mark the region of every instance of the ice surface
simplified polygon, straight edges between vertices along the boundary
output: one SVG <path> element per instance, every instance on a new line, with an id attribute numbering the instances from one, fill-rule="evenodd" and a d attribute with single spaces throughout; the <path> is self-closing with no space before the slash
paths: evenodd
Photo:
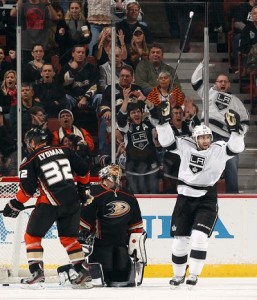
<path id="1" fill-rule="evenodd" d="M 199 278 L 198 284 L 194 288 L 193 290 L 188 290 L 184 284 L 181 288 L 175 290 L 171 290 L 169 284 L 169 278 L 146 278 L 142 285 L 136 288 L 95 288 L 88 290 L 73 290 L 67 287 L 60 287 L 56 284 L 50 283 L 46 285 L 45 289 L 35 290 L 21 289 L 20 284 L 12 284 L 9 286 L 0 286 L 0 299 L 4 300 L 11 299 L 28 299 L 39 300 L 43 299 L 52 300 L 61 299 L 78 300 L 82 299 L 93 300 L 117 299 L 122 300 L 147 300 L 151 299 L 160 300 L 212 300 L 237 299 L 235 300 L 257 299 L 257 278 Z"/>

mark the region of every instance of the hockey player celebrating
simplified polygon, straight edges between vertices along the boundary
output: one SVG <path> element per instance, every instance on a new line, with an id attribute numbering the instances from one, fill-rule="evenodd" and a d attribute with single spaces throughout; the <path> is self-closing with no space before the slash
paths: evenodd
<path id="1" fill-rule="evenodd" d="M 223 115 L 231 109 L 237 112 L 240 117 L 240 124 L 245 134 L 247 132 L 249 125 L 249 115 L 241 100 L 229 92 L 230 86 L 230 82 L 228 76 L 224 74 L 220 74 L 216 79 L 215 83 L 209 90 L 209 126 L 212 131 L 213 137 L 213 142 L 222 140 L 227 142 L 230 136 L 230 133 L 226 125 Z M 233 158 L 227 161 L 224 171 L 226 189 L 226 193 L 238 193 L 238 174 L 239 156 L 235 155 Z M 194 89 L 204 102 L 204 80 L 203 74 L 204 62 L 201 62 L 197 67 L 192 76 L 191 81 L 193 89 Z M 202 112 L 202 121 L 204 117 L 204 112 Z"/>
<path id="2" fill-rule="evenodd" d="M 68 148 L 63 146 L 47 146 L 47 133 L 42 129 L 35 128 L 28 131 L 25 137 L 26 144 L 31 153 L 22 161 L 20 168 L 20 188 L 16 195 L 16 198 L 9 201 L 4 208 L 3 215 L 6 217 L 16 218 L 24 208 L 23 204 L 31 198 L 37 190 L 39 191 L 36 206 L 31 215 L 28 223 L 24 237 L 26 246 L 29 269 L 32 275 L 32 278 L 22 279 L 21 283 L 33 287 L 42 285 L 45 280 L 43 262 L 43 249 L 41 241 L 52 225 L 56 221 L 60 242 L 66 250 L 71 262 L 74 266 L 74 271 L 71 275 L 72 283 L 72 288 L 89 288 L 93 287 L 90 274 L 84 256 L 81 245 L 77 239 L 79 232 L 80 208 L 80 199 L 78 191 L 84 196 L 90 175 L 88 164 L 74 152 Z M 73 171 L 78 175 L 78 190 L 74 182 Z"/>
<path id="3" fill-rule="evenodd" d="M 101 179 L 100 185 L 91 186 L 91 191 L 92 199 L 87 202 L 87 205 L 82 207 L 81 216 L 81 225 L 84 229 L 81 233 L 81 237 L 87 236 L 89 232 L 95 232 L 95 239 L 93 251 L 89 258 L 89 263 L 97 262 L 101 264 L 103 269 L 104 279 L 107 286 L 115 287 L 134 286 L 142 283 L 143 271 L 143 267 L 146 263 L 146 255 L 144 242 L 146 238 L 146 234 L 143 230 L 143 223 L 140 208 L 138 204 L 137 199 L 126 191 L 120 189 L 121 170 L 118 165 L 111 164 L 100 170 L 99 175 Z M 134 266 L 131 262 L 130 256 L 134 258 Z"/>
<path id="4" fill-rule="evenodd" d="M 208 243 L 208 239 L 211 235 L 217 219 L 218 209 L 216 184 L 220 177 L 227 161 L 237 154 L 244 150 L 244 136 L 242 128 L 240 124 L 240 117 L 235 111 L 231 110 L 225 114 L 225 121 L 231 134 L 228 142 L 222 141 L 212 143 L 212 131 L 205 125 L 199 125 L 195 127 L 192 134 L 192 138 L 186 137 L 175 137 L 172 129 L 169 123 L 169 114 L 165 106 L 165 110 L 161 110 L 160 117 L 160 124 L 156 127 L 160 144 L 168 150 L 178 154 L 181 158 L 181 162 L 178 175 L 178 195 L 175 207 L 172 215 L 171 228 L 171 235 L 174 239 L 172 247 L 172 264 L 174 273 L 174 277 L 170 280 L 170 285 L 175 288 L 184 283 L 188 261 L 188 253 L 189 241 L 191 238 L 191 247 L 189 265 L 189 276 L 186 283 L 191 289 L 196 283 L 204 265 L 207 253 Z"/>

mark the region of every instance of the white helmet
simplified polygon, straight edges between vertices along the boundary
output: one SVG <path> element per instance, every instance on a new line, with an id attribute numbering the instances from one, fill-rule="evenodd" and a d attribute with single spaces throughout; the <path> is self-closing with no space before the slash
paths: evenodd
<path id="1" fill-rule="evenodd" d="M 213 138 L 213 137 L 211 129 L 205 125 L 198 125 L 196 126 L 195 126 L 192 133 L 192 137 L 195 141 L 198 147 L 199 147 L 198 142 L 198 137 L 204 135 L 210 135 L 211 139 L 212 142 Z"/>

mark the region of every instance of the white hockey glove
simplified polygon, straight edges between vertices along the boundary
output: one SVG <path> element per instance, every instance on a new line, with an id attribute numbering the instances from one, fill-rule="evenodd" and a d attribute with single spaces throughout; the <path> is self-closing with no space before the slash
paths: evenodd
<path id="1" fill-rule="evenodd" d="M 243 131 L 242 127 L 240 123 L 240 115 L 235 111 L 231 109 L 229 109 L 229 111 L 225 113 L 225 121 L 227 125 L 229 132 L 235 132 L 239 133 Z"/>
<path id="2" fill-rule="evenodd" d="M 147 263 L 147 258 L 145 246 L 145 241 L 147 237 L 147 233 L 145 231 L 142 233 L 131 233 L 129 241 L 128 252 L 128 254 L 132 257 L 136 257 L 136 261 L 139 262 L 143 263 L 145 266 Z"/>

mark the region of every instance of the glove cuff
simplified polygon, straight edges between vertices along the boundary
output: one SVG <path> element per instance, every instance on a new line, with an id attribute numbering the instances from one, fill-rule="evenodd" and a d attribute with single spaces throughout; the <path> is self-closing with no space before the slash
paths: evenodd
<path id="1" fill-rule="evenodd" d="M 24 205 L 22 203 L 15 199 L 11 199 L 10 201 L 10 205 L 11 209 L 13 209 L 15 211 L 20 211 L 24 210 Z"/>

